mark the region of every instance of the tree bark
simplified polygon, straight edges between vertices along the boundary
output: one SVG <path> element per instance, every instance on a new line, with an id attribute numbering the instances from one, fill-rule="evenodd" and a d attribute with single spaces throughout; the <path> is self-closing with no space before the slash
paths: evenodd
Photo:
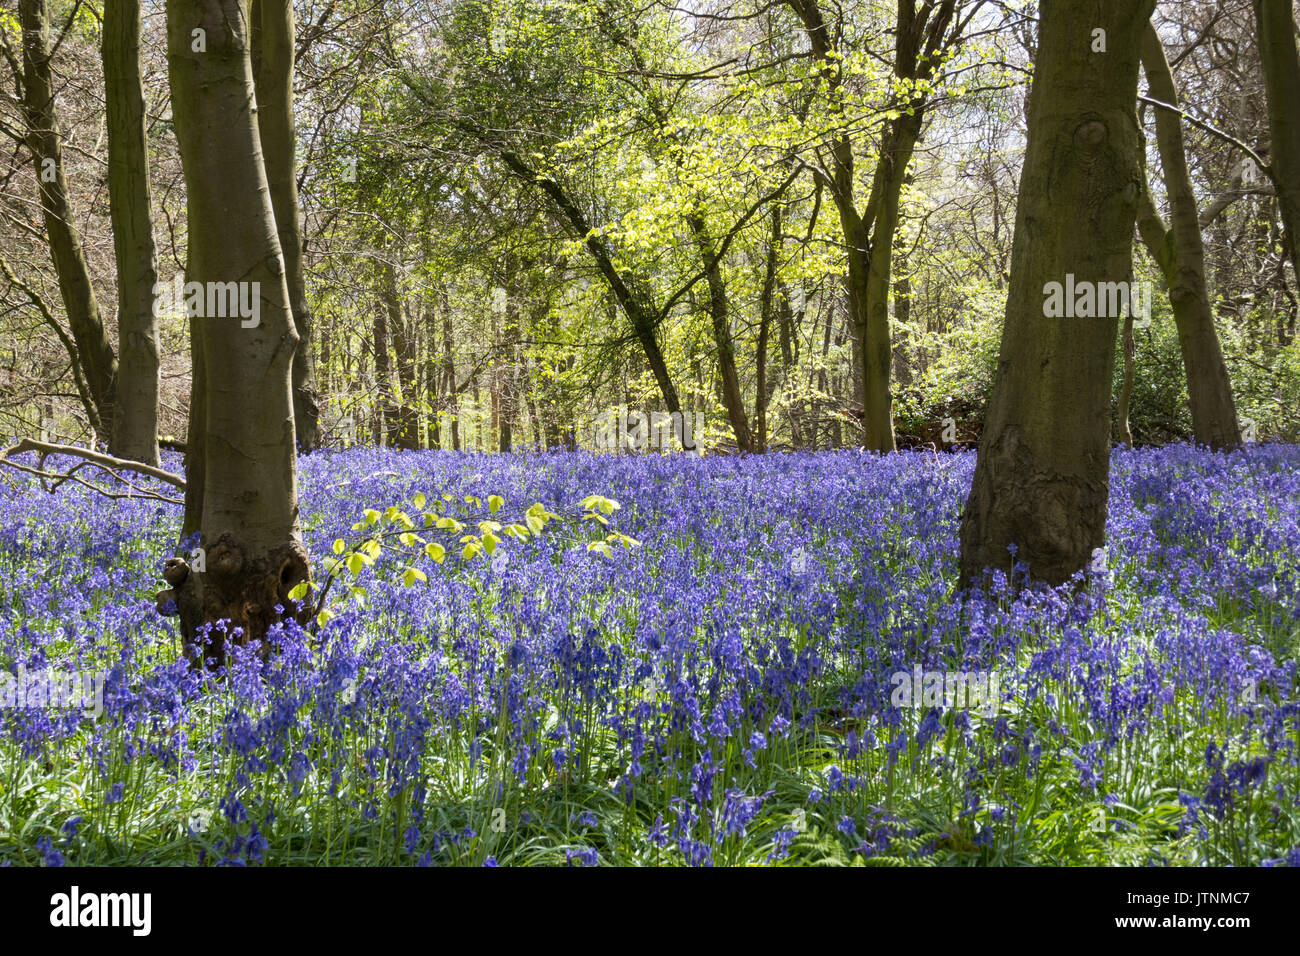
<path id="1" fill-rule="evenodd" d="M 1278 202 L 1286 232 L 1286 246 L 1298 279 L 1300 279 L 1300 57 L 1297 52 L 1292 0 L 1254 0 L 1257 38 L 1267 97 L 1271 142 L 1270 164 L 1274 170 Z"/>
<path id="2" fill-rule="evenodd" d="M 1157 139 L 1171 212 L 1171 225 L 1167 230 L 1156 212 L 1144 181 L 1138 220 L 1139 232 L 1166 279 L 1184 364 L 1195 441 L 1218 451 L 1240 445 L 1240 433 L 1229 376 L 1219 343 L 1205 276 L 1205 263 L 1197 201 L 1187 164 L 1180 115 L 1158 107 L 1155 111 Z M 1148 23 L 1141 40 L 1141 58 L 1152 98 L 1178 107 L 1178 94 L 1161 40 L 1153 24 Z"/>
<path id="3" fill-rule="evenodd" d="M 770 375 L 768 369 L 768 354 L 771 330 L 777 309 L 779 255 L 783 231 L 781 206 L 774 203 L 770 215 L 771 223 L 760 297 L 759 319 L 760 323 L 756 349 L 756 400 L 754 422 L 754 442 L 761 452 L 768 448 L 768 410 L 775 383 L 775 376 Z"/>
<path id="4" fill-rule="evenodd" d="M 1011 570 L 1011 546 L 1032 577 L 1055 586 L 1087 566 L 1094 550 L 1104 545 L 1110 448 L 1110 401 L 1118 317 L 1051 318 L 1045 305 L 1048 282 L 1122 282 L 1130 276 L 1134 221 L 1144 175 L 1141 136 L 1135 113 L 1140 42 L 1155 0 L 1046 0 L 1041 9 L 1038 52 L 1030 96 L 1027 146 L 1019 192 L 1009 295 L 998 369 L 988 409 L 973 484 L 961 525 L 961 586 L 981 583 L 987 569 Z M 1094 52 L 1089 39 L 1098 28 L 1105 31 L 1106 52 Z"/>
<path id="5" fill-rule="evenodd" d="M 1135 378 L 1135 347 L 1133 333 L 1134 320 L 1132 315 L 1124 317 L 1122 332 L 1123 362 L 1123 377 L 1117 412 L 1119 439 L 1121 444 L 1131 448 L 1133 444 L 1133 439 L 1130 422 L 1131 405 Z"/>
<path id="6" fill-rule="evenodd" d="M 320 445 L 319 402 L 314 364 L 311 350 L 313 319 L 306 293 L 300 211 L 297 187 L 295 126 L 293 116 L 293 75 L 295 60 L 295 22 L 292 0 L 252 0 L 250 21 L 259 136 L 282 253 L 293 318 L 299 340 L 292 367 L 296 441 L 301 451 L 311 451 Z"/>
<path id="7" fill-rule="evenodd" d="M 152 465 L 159 465 L 158 430 L 159 359 L 157 318 L 154 313 L 154 286 L 157 281 L 155 244 L 151 224 L 151 201 L 144 104 L 139 55 L 140 0 L 104 0 L 102 54 L 105 82 L 110 206 L 118 289 L 118 382 L 110 449 L 116 455 Z"/>
<path id="8" fill-rule="evenodd" d="M 95 433 L 109 436 L 114 420 L 118 370 L 116 357 L 105 330 L 74 215 L 65 176 L 59 120 L 53 88 L 47 6 L 45 0 L 20 0 L 18 7 L 23 39 L 22 108 L 26 125 L 25 143 L 33 158 L 43 214 L 51 254 L 76 352 L 72 358 L 79 364 L 94 406 L 86 410 Z"/>
<path id="9" fill-rule="evenodd" d="M 393 396 L 388 427 L 388 443 L 393 447 L 406 450 L 414 450 L 419 448 L 419 419 L 415 404 L 416 376 L 414 349 L 414 331 L 403 314 L 401 290 L 398 283 L 398 269 L 393 263 L 385 262 L 383 299 L 387 314 L 386 332 L 392 338 L 395 361 L 396 383 L 401 393 L 400 398 L 396 396 L 396 389 L 392 389 L 392 372 L 388 370 L 385 353 L 385 373 Z M 378 332 L 376 345 L 378 357 Z"/>
<path id="10" fill-rule="evenodd" d="M 460 451 L 460 427 L 458 409 L 459 402 L 456 387 L 456 376 L 454 356 L 453 320 L 449 299 L 444 293 L 443 328 L 443 366 L 447 406 L 446 411 L 449 417 L 449 427 L 451 438 L 451 447 L 453 451 Z"/>
<path id="11" fill-rule="evenodd" d="M 739 449 L 744 452 L 754 453 L 760 451 L 753 439 L 746 414 L 743 394 L 736 365 L 734 342 L 731 334 L 728 296 L 719 261 L 702 215 L 694 213 L 687 218 L 706 269 L 706 277 L 709 293 L 708 308 L 721 382 L 721 397 Z"/>
<path id="12" fill-rule="evenodd" d="M 899 196 L 922 124 L 928 96 L 912 88 L 897 117 L 888 121 L 882 134 L 880 154 L 867 203 L 859 210 L 854 196 L 855 178 L 852 143 L 848 133 L 837 134 L 832 141 L 833 174 L 825 180 L 838 211 L 846 245 L 847 268 L 846 286 L 854 336 L 854 355 L 863 407 L 863 446 L 873 451 L 895 451 L 890 384 L 892 349 L 888 311 L 893 242 L 898 228 Z M 902 84 L 931 79 L 944 50 L 959 39 L 945 36 L 956 12 L 955 0 L 924 4 L 919 12 L 914 0 L 899 0 L 896 16 L 894 74 Z M 838 103 L 842 81 L 840 60 L 817 0 L 785 0 L 801 20 L 830 95 Z"/>
<path id="13" fill-rule="evenodd" d="M 898 228 L 901 191 L 920 130 L 924 109 L 920 104 L 913 106 L 914 113 L 891 122 L 883 135 L 881 156 L 876 172 L 877 185 L 872 189 L 878 199 L 862 297 L 864 314 L 859 318 L 859 336 L 862 343 L 862 358 L 866 371 L 864 382 L 864 445 L 881 452 L 895 450 L 892 416 L 891 374 L 893 362 L 892 336 L 888 311 L 893 257 L 893 244 Z"/>
<path id="14" fill-rule="evenodd" d="M 375 443 L 381 445 L 391 445 L 397 431 L 397 414 L 389 352 L 389 318 L 393 312 L 395 292 L 390 290 L 389 285 L 392 281 L 391 268 L 387 263 L 380 266 L 381 273 L 380 306 L 375 312 L 373 324 L 373 340 L 376 380 L 376 397 L 374 433 Z"/>
<path id="15" fill-rule="evenodd" d="M 248 283 L 260 309 L 255 326 L 233 317 L 196 318 L 204 368 L 201 418 L 196 424 L 204 442 L 202 511 L 198 524 L 207 567 L 192 570 L 174 558 L 164 575 L 173 588 L 159 595 L 159 605 L 178 604 L 187 657 L 219 668 L 230 644 L 264 640 L 277 617 L 276 606 L 289 607 L 288 592 L 310 574 L 299 525 L 291 367 L 297 341 L 274 214 L 271 206 L 253 104 L 255 96 L 249 49 L 249 0 L 167 0 L 168 61 L 176 130 L 186 187 L 190 244 L 189 278 L 194 282 Z M 200 628 L 223 619 L 229 624 L 210 631 L 211 642 L 204 650 Z M 196 50 L 195 30 L 201 30 L 206 49 Z"/>

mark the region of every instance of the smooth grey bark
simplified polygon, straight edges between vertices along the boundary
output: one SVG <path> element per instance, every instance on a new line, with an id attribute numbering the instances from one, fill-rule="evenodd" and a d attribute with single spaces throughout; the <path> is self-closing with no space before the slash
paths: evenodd
<path id="1" fill-rule="evenodd" d="M 203 487 L 197 524 L 205 554 L 206 570 L 191 569 L 179 558 L 170 559 L 164 576 L 172 588 L 159 595 L 160 606 L 177 603 L 187 655 L 193 664 L 222 665 L 228 644 L 263 640 L 278 617 L 276 606 L 291 607 L 288 591 L 309 576 L 308 556 L 300 535 L 291 370 L 297 340 L 274 213 L 271 206 L 254 107 L 255 97 L 249 46 L 249 0 L 167 0 L 168 62 L 177 137 L 186 187 L 189 230 L 189 280 L 202 283 L 257 283 L 258 321 L 250 327 L 241 318 L 198 317 L 194 320 L 204 374 L 194 429 L 203 440 Z M 209 647 L 201 646 L 201 626 L 227 620 L 226 629 L 213 628 Z M 202 31 L 205 49 L 195 49 L 195 30 Z"/>
<path id="2" fill-rule="evenodd" d="M 115 455 L 156 466 L 160 463 L 157 437 L 159 380 L 158 323 L 154 313 L 154 286 L 157 281 L 156 250 L 151 224 L 151 194 L 145 127 L 144 99 L 139 60 L 140 0 L 104 0 L 102 48 L 106 101 L 110 208 L 118 289 L 118 381 L 110 448 Z"/>
<path id="3" fill-rule="evenodd" d="M 320 446 L 319 399 L 312 350 L 313 318 L 306 292 L 300 207 L 297 187 L 296 142 L 293 109 L 293 74 L 295 59 L 295 21 L 292 0 L 253 0 L 250 13 L 258 127 L 271 200 L 284 261 L 292 313 L 299 340 L 293 361 L 293 393 L 297 447 L 308 452 Z"/>
<path id="4" fill-rule="evenodd" d="M 1135 216 L 1144 179 L 1142 137 L 1135 113 L 1140 42 L 1155 0 L 1043 0 L 1037 54 L 1030 96 L 1027 146 L 1019 189 L 1008 304 L 999 361 L 970 494 L 961 524 L 961 585 L 981 584 L 988 569 L 1012 569 L 1011 545 L 1034 579 L 1058 585 L 1088 565 L 1094 551 L 1104 545 L 1110 454 L 1110 401 L 1118 317 L 1048 317 L 1045 302 L 1048 282 L 1065 283 L 1071 273 L 1076 283 L 1126 282 L 1130 274 Z M 1097 28 L 1105 31 L 1106 52 L 1094 52 L 1089 39 Z"/>

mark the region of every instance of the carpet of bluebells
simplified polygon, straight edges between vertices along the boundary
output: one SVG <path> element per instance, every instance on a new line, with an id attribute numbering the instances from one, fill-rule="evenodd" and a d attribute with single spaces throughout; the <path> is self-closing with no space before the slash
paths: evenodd
<path id="1" fill-rule="evenodd" d="M 610 524 L 641 543 L 601 555 L 558 522 L 535 539 L 503 541 L 498 558 L 416 560 L 426 580 L 402 579 L 410 557 L 386 556 L 364 571 L 339 615 L 318 628 L 283 627 L 273 656 L 241 653 L 220 678 L 187 669 L 174 622 L 153 608 L 163 560 L 176 552 L 179 508 L 152 500 L 110 500 L 68 485 L 49 495 L 24 474 L 0 474 L 0 667 L 108 672 L 102 715 L 41 706 L 0 709 L 0 862 L 11 864 L 809 865 L 1166 864 L 1300 865 L 1300 447 L 1267 444 L 1225 456 L 1181 446 L 1114 453 L 1107 553 L 1080 588 L 955 593 L 958 521 L 974 467 L 974 454 L 776 454 L 759 457 L 477 455 L 359 449 L 304 457 L 300 474 L 304 534 L 318 563 L 366 512 L 427 497 L 503 496 L 505 516 L 539 502 L 558 511 L 596 493 L 621 502 Z M 894 706 L 890 675 L 916 667 L 997 674 L 999 709 Z"/>

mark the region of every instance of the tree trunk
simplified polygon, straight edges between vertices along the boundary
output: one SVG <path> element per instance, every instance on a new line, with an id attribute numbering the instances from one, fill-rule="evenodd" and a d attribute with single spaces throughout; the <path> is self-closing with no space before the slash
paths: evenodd
<path id="1" fill-rule="evenodd" d="M 1123 359 L 1123 377 L 1117 412 L 1119 439 L 1121 444 L 1131 448 L 1133 444 L 1130 417 L 1132 398 L 1135 376 L 1135 349 L 1133 333 L 1133 316 L 1129 315 L 1124 318 L 1122 333 Z"/>
<path id="2" fill-rule="evenodd" d="M 1218 339 L 1205 277 L 1205 264 L 1197 200 L 1187 165 L 1180 116 L 1168 110 L 1155 108 L 1157 139 L 1171 211 L 1171 227 L 1166 230 L 1152 203 L 1144 181 L 1139 214 L 1139 233 L 1165 277 L 1183 358 L 1195 440 L 1216 450 L 1239 446 L 1240 434 L 1229 376 Z M 1151 97 L 1177 107 L 1178 94 L 1159 34 L 1149 22 L 1142 37 L 1141 56 Z"/>
<path id="3" fill-rule="evenodd" d="M 205 460 L 207 378 L 200 323 L 191 319 L 189 334 L 191 353 L 191 392 L 184 460 L 186 479 L 185 502 L 181 533 L 182 540 L 190 539 L 201 532 L 206 469 Z M 194 260 L 192 250 L 187 257 L 191 264 Z"/>
<path id="4" fill-rule="evenodd" d="M 105 80 L 110 208 L 118 289 L 119 368 L 110 450 L 114 455 L 156 466 L 160 463 L 157 438 L 159 377 L 158 330 L 154 309 L 154 286 L 157 281 L 155 244 L 150 221 L 150 186 L 139 53 L 140 9 L 138 0 L 106 0 L 103 15 L 102 56 Z"/>
<path id="5" fill-rule="evenodd" d="M 292 367 L 296 441 L 301 451 L 311 451 L 320 445 L 319 402 L 311 347 L 313 320 L 306 294 L 300 212 L 297 185 L 295 126 L 293 116 L 293 75 L 295 59 L 295 24 L 292 0 L 252 0 L 250 19 L 259 137 L 282 252 L 293 317 L 299 340 Z"/>
<path id="6" fill-rule="evenodd" d="M 895 271 L 897 275 L 893 285 L 893 294 L 895 325 L 906 329 L 910 323 L 911 309 L 911 288 L 908 259 L 905 252 L 901 251 L 896 255 Z M 893 369 L 894 379 L 903 387 L 910 385 L 913 378 L 906 347 L 901 343 L 893 347 Z"/>
<path id="7" fill-rule="evenodd" d="M 752 453 L 759 451 L 751 434 L 745 408 L 744 398 L 735 361 L 735 349 L 730 327 L 729 302 L 720 264 L 712 242 L 707 233 L 705 221 L 702 215 L 694 213 L 687 218 L 705 267 L 709 296 L 708 307 L 721 382 L 721 400 L 726 410 L 739 450 Z"/>
<path id="8" fill-rule="evenodd" d="M 440 417 L 442 405 L 440 392 L 441 372 L 436 346 L 436 316 L 434 316 L 428 332 L 428 339 L 423 369 L 424 390 L 427 397 L 426 408 L 426 426 L 428 437 L 428 448 L 440 450 L 442 433 Z"/>
<path id="9" fill-rule="evenodd" d="M 1254 0 L 1258 44 L 1267 97 L 1271 142 L 1270 164 L 1275 174 L 1278 202 L 1286 232 L 1286 246 L 1298 279 L 1300 279 L 1300 57 L 1297 52 L 1292 0 Z"/>
<path id="10" fill-rule="evenodd" d="M 550 198 L 575 235 L 582 239 L 617 302 L 623 309 L 643 350 L 668 412 L 681 412 L 679 397 L 656 337 L 656 317 L 641 295 L 637 294 L 633 277 L 619 270 L 607 242 L 597 230 L 592 229 L 579 206 L 554 179 L 537 174 L 517 155 L 506 150 L 500 154 L 501 160 L 521 181 L 538 187 Z"/>
<path id="11" fill-rule="evenodd" d="M 381 272 L 380 307 L 375 312 L 373 324 L 374 354 L 376 373 L 376 398 L 375 439 L 377 445 L 391 445 L 398 429 L 389 352 L 389 317 L 393 310 L 392 302 L 396 292 L 390 290 L 389 284 L 392 280 L 390 266 L 386 263 L 380 266 Z"/>
<path id="12" fill-rule="evenodd" d="M 859 212 L 854 196 L 855 178 L 853 149 L 848 133 L 837 134 L 832 142 L 833 174 L 825 180 L 838 211 L 845 240 L 848 269 L 846 288 L 852 321 L 854 361 L 858 379 L 854 392 L 863 405 L 863 447 L 884 453 L 895 450 L 890 385 L 892 350 L 888 311 L 893 242 L 898 227 L 899 195 L 922 123 L 928 94 L 913 86 L 899 106 L 899 115 L 886 123 L 870 194 L 864 208 Z M 901 86 L 930 79 L 942 58 L 941 54 L 960 40 L 946 35 L 957 11 L 954 0 L 925 3 L 918 12 L 915 0 L 899 0 L 896 13 L 894 72 Z M 842 82 L 841 53 L 832 47 L 832 37 L 816 0 L 785 0 L 801 20 L 837 113 L 844 112 L 839 100 Z"/>
<path id="13" fill-rule="evenodd" d="M 770 400 L 775 390 L 776 376 L 770 374 L 768 368 L 768 353 L 770 346 L 772 325 L 777 318 L 776 313 L 785 303 L 778 304 L 778 292 L 780 285 L 778 278 L 779 260 L 783 234 L 782 206 L 774 203 L 770 216 L 771 224 L 765 260 L 760 299 L 760 325 L 756 350 L 756 380 L 755 443 L 759 449 L 765 451 L 769 445 L 768 426 Z"/>
<path id="14" fill-rule="evenodd" d="M 46 0 L 19 0 L 19 13 L 23 42 L 22 106 L 26 127 L 25 143 L 33 158 L 49 246 L 76 351 L 72 359 L 79 364 L 94 406 L 86 409 L 92 429 L 100 435 L 110 435 L 114 421 L 118 370 L 117 360 L 104 327 L 69 196 L 64 167 L 58 114 L 54 96 Z"/>
<path id="15" fill-rule="evenodd" d="M 894 241 L 898 228 L 901 191 L 922 121 L 923 109 L 918 105 L 912 114 L 890 123 L 884 134 L 873 193 L 878 199 L 863 293 L 863 316 L 858 320 L 864 367 L 864 446 L 882 452 L 895 450 L 890 382 L 893 362 L 892 337 L 888 312 Z"/>
<path id="16" fill-rule="evenodd" d="M 160 604 L 177 601 L 187 655 L 195 665 L 206 658 L 215 667 L 224 663 L 227 642 L 263 641 L 277 618 L 276 605 L 289 607 L 288 592 L 310 574 L 299 525 L 291 370 L 297 340 L 274 214 L 270 203 L 255 114 L 248 108 L 254 96 L 248 33 L 249 0 L 167 0 L 169 76 L 188 205 L 191 281 L 245 284 L 258 309 L 255 325 L 233 317 L 196 318 L 205 370 L 202 416 L 204 483 L 199 524 L 206 568 L 191 570 L 174 558 L 164 575 L 173 588 L 159 596 Z M 200 650 L 202 625 L 228 619 L 228 629 L 212 628 L 208 649 Z M 206 49 L 197 51 L 194 30 L 201 30 Z"/>
<path id="17" fill-rule="evenodd" d="M 388 443 L 391 447 L 413 451 L 419 447 L 419 420 L 415 405 L 416 377 L 412 323 L 408 323 L 403 314 L 401 290 L 398 281 L 398 269 L 393 263 L 385 262 L 382 267 L 384 271 L 383 300 L 387 312 L 386 337 L 391 336 L 393 344 L 397 388 L 393 388 L 393 376 L 388 366 L 386 353 L 384 360 L 389 393 L 392 397 L 388 425 Z M 395 394 L 399 388 L 400 398 Z"/>
<path id="18" fill-rule="evenodd" d="M 458 408 L 458 394 L 456 388 L 456 375 L 454 357 L 453 319 L 449 299 L 444 293 L 443 328 L 444 357 L 443 362 L 445 389 L 447 400 L 446 412 L 449 418 L 452 451 L 460 451 L 460 432 Z"/>
<path id="19" fill-rule="evenodd" d="M 988 409 L 973 485 L 961 525 L 961 585 L 980 583 L 987 569 L 1011 570 L 1011 545 L 1033 578 L 1057 585 L 1081 570 L 1104 541 L 1110 447 L 1110 401 L 1118 317 L 1050 318 L 1045 302 L 1049 283 L 1126 281 L 1130 274 L 1134 221 L 1143 179 L 1141 135 L 1135 112 L 1140 41 L 1155 0 L 1049 0 L 1042 5 L 1035 73 L 1030 95 L 1027 147 L 1019 190 L 1009 295 L 998 370 Z M 1091 52 L 1096 29 L 1104 30 L 1106 52 Z"/>

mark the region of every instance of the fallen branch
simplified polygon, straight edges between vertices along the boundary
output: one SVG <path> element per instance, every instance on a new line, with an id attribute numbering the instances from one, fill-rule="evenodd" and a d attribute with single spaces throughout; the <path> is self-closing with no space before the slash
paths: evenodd
<path id="1" fill-rule="evenodd" d="M 183 499 L 160 494 L 129 480 L 122 472 L 134 472 L 162 482 L 183 492 L 187 486 L 183 477 L 154 466 L 118 458 L 83 447 L 42 442 L 31 439 L 23 439 L 13 446 L 0 450 L 0 464 L 19 471 L 37 476 L 46 492 L 55 492 L 64 482 L 73 481 L 109 498 L 145 498 L 183 505 Z M 128 488 L 127 492 L 116 491 L 82 477 L 76 473 L 86 466 L 97 467 Z M 64 472 L 46 470 L 46 461 L 50 455 L 61 455 L 83 459 Z M 12 460 L 15 456 L 34 451 L 39 457 L 35 467 Z"/>

